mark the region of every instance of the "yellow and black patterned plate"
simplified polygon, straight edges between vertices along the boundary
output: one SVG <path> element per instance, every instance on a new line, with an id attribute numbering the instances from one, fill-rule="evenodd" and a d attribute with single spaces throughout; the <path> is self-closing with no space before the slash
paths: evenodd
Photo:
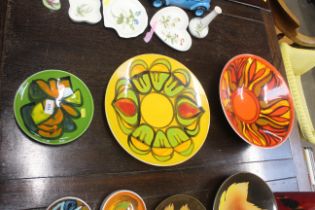
<path id="1" fill-rule="evenodd" d="M 195 155 L 203 145 L 207 135 L 210 123 L 210 109 L 206 95 L 200 83 L 187 67 L 172 58 L 156 54 L 144 54 L 132 58 L 123 63 L 114 73 L 108 85 L 105 97 L 105 111 L 110 128 L 116 139 L 123 148 L 131 155 L 137 159 L 148 164 L 159 166 L 170 166 L 182 163 Z"/>

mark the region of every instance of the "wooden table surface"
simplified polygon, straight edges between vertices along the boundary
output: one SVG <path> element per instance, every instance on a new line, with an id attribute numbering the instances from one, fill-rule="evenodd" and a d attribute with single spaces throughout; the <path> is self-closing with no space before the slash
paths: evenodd
<path id="1" fill-rule="evenodd" d="M 165 45 L 155 35 L 150 44 L 145 44 L 143 40 L 144 34 L 132 39 L 120 39 L 114 30 L 105 29 L 102 22 L 95 25 L 73 23 L 68 16 L 68 1 L 62 0 L 63 7 L 60 11 L 52 12 L 46 9 L 40 1 L 2 0 L 0 4 L 1 26 L 0 36 L 1 76 L 1 90 L 0 189 L 0 209 L 44 209 L 53 201 L 63 196 L 71 195 L 81 197 L 91 205 L 93 209 L 98 209 L 106 195 L 118 189 L 130 189 L 142 195 L 149 210 L 153 209 L 165 198 L 176 193 L 184 193 L 196 196 L 208 209 L 212 208 L 214 197 L 221 183 L 229 176 L 240 171 L 248 171 L 256 174 L 264 179 L 273 191 L 306 191 L 310 189 L 299 141 L 299 135 L 296 125 L 289 141 L 276 149 L 266 150 L 250 146 L 241 140 L 230 127 L 221 109 L 218 92 L 219 75 L 224 65 L 232 56 L 241 53 L 252 53 L 262 56 L 283 71 L 282 63 L 273 26 L 270 10 L 252 7 L 232 1 L 220 0 L 213 1 L 213 5 L 220 5 L 225 13 L 216 18 L 206 39 L 193 41 L 193 47 L 187 52 L 178 52 Z M 211 123 L 208 136 L 202 149 L 190 160 L 183 164 L 174 167 L 160 168 L 147 165 L 131 157 L 119 146 L 109 129 L 104 113 L 103 103 L 106 86 L 112 74 L 119 65 L 130 57 L 145 53 L 158 53 L 168 55 L 178 60 L 191 69 L 203 85 L 208 97 L 211 109 Z M 41 144 L 31 140 L 22 133 L 16 123 L 13 112 L 13 98 L 18 87 L 28 76 L 45 69 L 57 69 L 66 70 L 78 76 L 87 84 L 93 94 L 95 105 L 95 114 L 91 125 L 85 134 L 76 141 L 67 145 L 54 147 Z M 149 0 L 141 0 L 151 17 L 157 10 L 151 7 Z"/>

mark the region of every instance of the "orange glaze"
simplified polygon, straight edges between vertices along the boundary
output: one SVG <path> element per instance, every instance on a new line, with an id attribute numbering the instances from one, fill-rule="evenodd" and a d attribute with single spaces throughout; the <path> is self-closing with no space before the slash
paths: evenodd
<path id="1" fill-rule="evenodd" d="M 118 208 L 119 204 L 124 203 L 122 202 L 127 203 L 132 206 L 134 210 L 144 210 L 146 209 L 144 204 L 142 200 L 136 195 L 130 192 L 126 191 L 122 191 L 120 192 L 116 192 L 118 193 L 111 196 L 110 196 L 106 203 L 103 207 L 103 210 L 126 210 L 124 209 L 120 209 Z"/>

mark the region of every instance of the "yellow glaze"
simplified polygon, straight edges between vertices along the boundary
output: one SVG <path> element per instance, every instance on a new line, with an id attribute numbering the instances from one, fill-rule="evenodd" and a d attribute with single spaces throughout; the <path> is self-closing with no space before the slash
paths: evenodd
<path id="1" fill-rule="evenodd" d="M 193 157 L 201 148 L 207 136 L 210 124 L 210 109 L 206 95 L 200 83 L 187 67 L 175 60 L 164 55 L 152 54 L 144 54 L 132 58 L 123 63 L 114 73 L 108 84 L 104 101 L 106 117 L 112 132 L 119 143 L 128 153 L 137 159 L 148 164 L 159 166 L 170 166 L 179 164 Z M 142 125 L 148 126 L 139 131 L 137 129 Z M 178 120 L 179 113 L 184 118 L 191 118 Z M 148 82 L 152 84 L 150 89 L 146 89 Z M 128 110 L 126 106 L 136 106 Z M 182 108 L 181 112 L 177 111 L 178 107 Z M 152 130 L 147 132 L 149 126 Z M 134 150 L 140 150 L 139 154 Z M 154 85 L 153 79 L 157 82 Z M 119 107 L 114 107 L 119 103 Z"/>

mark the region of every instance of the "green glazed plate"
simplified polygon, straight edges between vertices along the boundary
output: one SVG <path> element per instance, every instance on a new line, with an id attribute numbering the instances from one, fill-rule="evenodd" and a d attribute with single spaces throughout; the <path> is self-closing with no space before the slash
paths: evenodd
<path id="1" fill-rule="evenodd" d="M 15 96 L 14 103 L 14 110 L 16 121 L 23 132 L 36 141 L 46 144 L 53 145 L 59 145 L 68 143 L 80 137 L 88 128 L 92 120 L 94 112 L 94 107 L 93 98 L 87 86 L 76 76 L 67 72 L 59 70 L 46 70 L 37 73 L 31 76 L 24 81 L 19 88 Z"/>

